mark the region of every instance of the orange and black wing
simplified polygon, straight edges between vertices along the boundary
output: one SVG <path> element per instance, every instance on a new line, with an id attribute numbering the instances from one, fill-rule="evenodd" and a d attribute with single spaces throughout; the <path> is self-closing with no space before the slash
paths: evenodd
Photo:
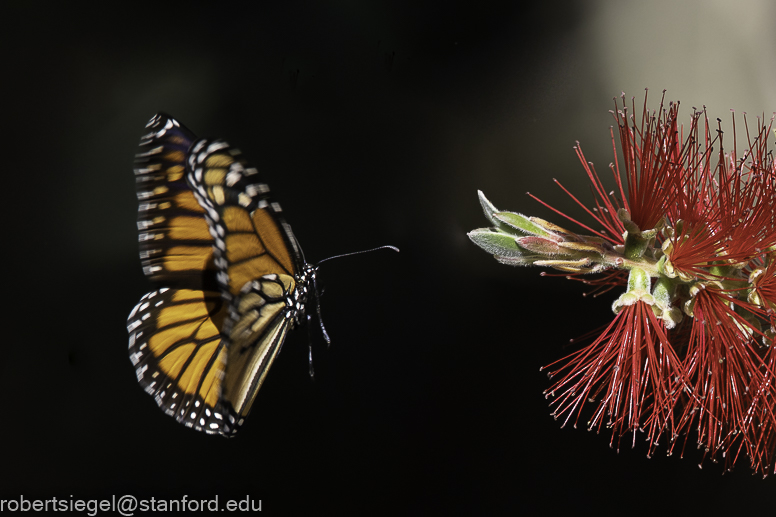
<path id="1" fill-rule="evenodd" d="M 162 288 L 144 295 L 128 317 L 128 329 L 130 333 L 129 354 L 140 384 L 166 413 L 187 426 L 210 433 L 229 434 L 236 423 L 222 408 L 220 402 L 226 359 L 226 351 L 220 332 L 224 317 L 223 300 L 219 292 L 184 289 Z"/>
<path id="2" fill-rule="evenodd" d="M 266 274 L 284 274 L 292 277 L 301 272 L 304 266 L 304 259 L 291 229 L 282 217 L 280 205 L 272 201 L 268 185 L 260 181 L 260 175 L 256 168 L 249 167 L 242 158 L 240 151 L 221 140 L 200 139 L 192 145 L 188 158 L 188 176 L 189 185 L 200 205 L 205 208 L 205 216 L 214 240 L 215 263 L 218 269 L 219 284 L 227 299 L 235 295 L 249 282 Z"/>
<path id="3" fill-rule="evenodd" d="M 192 288 L 201 286 L 205 270 L 216 271 L 212 261 L 212 239 L 204 214 L 204 210 L 197 201 L 185 178 L 188 152 L 195 138 L 192 132 L 167 115 L 159 114 L 152 118 L 146 126 L 149 132 L 141 138 L 135 162 L 135 172 L 138 202 L 138 223 L 140 256 L 144 272 L 151 280 L 166 283 L 177 283 Z"/>
<path id="4" fill-rule="evenodd" d="M 222 395 L 222 406 L 241 423 L 249 411 L 255 397 L 283 343 L 288 331 L 303 312 L 307 286 L 306 273 L 308 269 L 292 231 L 282 218 L 280 206 L 271 200 L 269 189 L 255 168 L 248 167 L 238 151 L 222 141 L 199 140 L 190 149 L 188 165 L 188 180 L 205 212 L 214 240 L 215 263 L 218 268 L 218 282 L 229 309 L 222 333 L 227 344 L 226 372 Z"/>
<path id="5" fill-rule="evenodd" d="M 141 138 L 135 168 L 139 204 L 138 221 L 141 261 L 145 274 L 152 280 L 165 286 L 143 296 L 128 318 L 129 352 L 139 383 L 155 400 L 164 411 L 186 425 L 211 433 L 230 433 L 235 419 L 230 421 L 220 406 L 220 397 L 225 368 L 226 349 L 220 335 L 228 307 L 223 301 L 216 279 L 217 270 L 213 262 L 213 242 L 202 206 L 197 201 L 186 180 L 186 160 L 195 136 L 175 119 L 160 113 L 152 118 L 147 125 L 148 133 Z"/>

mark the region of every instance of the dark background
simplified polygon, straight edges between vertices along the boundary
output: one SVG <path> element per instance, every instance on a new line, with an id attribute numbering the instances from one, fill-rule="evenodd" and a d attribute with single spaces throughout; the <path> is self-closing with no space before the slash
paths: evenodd
<path id="1" fill-rule="evenodd" d="M 609 437 L 558 426 L 541 392 L 550 384 L 538 368 L 566 354 L 563 344 L 610 320 L 612 298 L 585 299 L 582 285 L 500 265 L 469 242 L 465 232 L 486 225 L 475 194 L 481 188 L 498 207 L 553 219 L 550 211 L 523 195 L 526 190 L 577 216 L 581 213 L 551 182 L 554 176 L 587 200 L 582 170 L 571 149 L 577 139 L 602 172 L 611 160 L 611 99 L 624 90 L 641 101 L 646 86 L 654 109 L 663 87 L 689 106 L 708 104 L 713 116 L 728 117 L 728 108 L 769 113 L 774 109 L 773 32 L 759 30 L 774 11 L 763 2 L 737 2 L 735 25 L 725 6 L 701 2 L 600 2 L 365 3 L 346 1 L 241 9 L 226 2 L 173 9 L 161 5 L 110 7 L 110 14 L 39 4 L 2 9 L 2 154 L 5 296 L 3 353 L 0 357 L 1 428 L 0 495 L 4 498 L 108 498 L 125 494 L 146 498 L 259 498 L 268 513 L 455 514 L 565 513 L 598 510 L 637 514 L 773 510 L 774 480 L 751 477 L 744 460 L 732 475 L 711 463 L 698 470 L 699 453 L 646 459 L 646 446 L 609 450 Z M 126 317 L 141 295 L 151 289 L 137 259 L 136 201 L 131 161 L 146 120 L 163 109 L 201 136 L 224 137 L 264 173 L 311 262 L 340 253 L 393 243 L 402 253 L 381 252 L 329 262 L 321 269 L 323 317 L 333 342 L 328 352 L 315 331 L 316 380 L 307 378 L 307 329 L 292 332 L 238 437 L 230 441 L 188 430 L 163 414 L 137 384 L 127 353 Z"/>

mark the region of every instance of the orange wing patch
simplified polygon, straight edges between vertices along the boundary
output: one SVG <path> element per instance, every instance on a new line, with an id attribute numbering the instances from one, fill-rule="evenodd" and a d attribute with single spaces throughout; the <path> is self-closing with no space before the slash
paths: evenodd
<path id="1" fill-rule="evenodd" d="M 160 406 L 168 408 L 183 401 L 199 399 L 212 408 L 216 407 L 220 394 L 220 386 L 225 366 L 226 352 L 221 341 L 220 331 L 226 312 L 220 293 L 185 289 L 163 289 L 146 294 L 130 315 L 129 324 L 131 333 L 130 344 L 130 355 L 136 366 L 139 380 L 146 390 L 155 395 Z"/>
<path id="2" fill-rule="evenodd" d="M 267 250 L 279 263 L 282 268 L 289 274 L 293 276 L 297 272 L 294 266 L 294 262 L 290 254 L 280 229 L 271 215 L 264 209 L 256 209 L 252 215 L 253 224 L 257 234 L 260 236 Z"/>

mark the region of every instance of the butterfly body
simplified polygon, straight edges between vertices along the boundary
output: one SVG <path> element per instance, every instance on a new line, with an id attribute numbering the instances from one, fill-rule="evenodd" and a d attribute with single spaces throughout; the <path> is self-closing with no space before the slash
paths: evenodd
<path id="1" fill-rule="evenodd" d="M 165 412 L 185 425 L 208 433 L 232 436 L 244 420 L 290 329 L 306 321 L 306 305 L 316 294 L 314 287 L 316 267 L 306 263 L 295 237 L 257 170 L 247 165 L 238 151 L 222 140 L 198 139 L 172 117 L 159 113 L 148 122 L 149 133 L 141 138 L 135 169 L 139 204 L 138 223 L 141 261 L 146 276 L 163 286 L 144 295 L 128 317 L 129 351 L 140 384 Z"/>

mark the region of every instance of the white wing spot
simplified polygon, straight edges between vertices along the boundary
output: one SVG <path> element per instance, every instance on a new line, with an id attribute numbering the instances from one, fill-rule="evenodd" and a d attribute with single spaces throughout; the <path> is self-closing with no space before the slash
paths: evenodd
<path id="1" fill-rule="evenodd" d="M 226 185 L 230 187 L 234 186 L 237 182 L 239 182 L 242 177 L 242 176 L 239 171 L 230 170 L 226 177 Z"/>
<path id="2" fill-rule="evenodd" d="M 220 150 L 224 149 L 228 147 L 228 143 L 220 141 L 216 141 L 210 144 L 205 152 L 207 154 L 211 154 Z"/>

